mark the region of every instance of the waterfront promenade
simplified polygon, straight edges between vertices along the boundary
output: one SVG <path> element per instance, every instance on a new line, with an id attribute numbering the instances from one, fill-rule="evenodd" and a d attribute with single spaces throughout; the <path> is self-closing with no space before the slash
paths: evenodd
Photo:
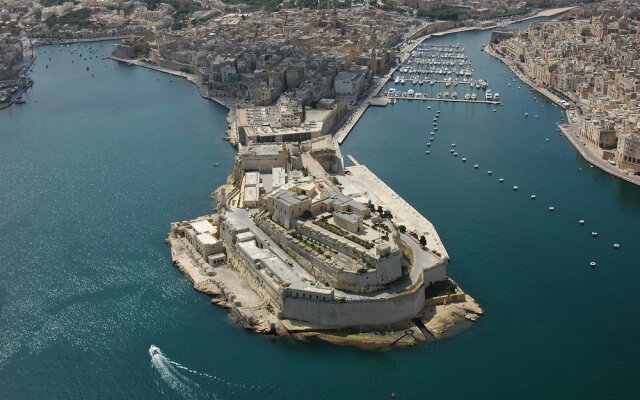
<path id="1" fill-rule="evenodd" d="M 196 74 L 192 74 L 167 68 L 144 62 L 138 59 L 126 59 L 117 57 L 111 55 L 104 57 L 127 64 L 146 68 L 171 75 L 183 78 L 198 87 L 200 94 L 202 97 L 215 102 L 225 107 L 230 110 L 234 110 L 236 105 L 243 100 L 236 98 L 224 98 L 209 96 L 206 86 L 204 85 L 200 76 Z"/>
<path id="2" fill-rule="evenodd" d="M 559 106 L 565 108 L 562 104 L 563 99 L 558 96 L 547 89 L 543 87 L 538 85 L 527 76 L 519 69 L 515 63 L 498 55 L 495 51 L 491 46 L 485 46 L 485 52 L 503 63 L 523 82 L 547 98 L 555 103 Z"/>
<path id="3" fill-rule="evenodd" d="M 580 125 L 580 117 L 576 111 L 562 105 L 563 99 L 542 86 L 537 85 L 516 66 L 515 62 L 500 56 L 489 46 L 486 46 L 485 52 L 502 62 L 514 72 L 520 80 L 561 107 L 565 109 L 568 121 L 574 121 L 573 123 L 565 125 L 558 125 L 559 128 L 582 157 L 591 164 L 612 175 L 636 185 L 640 185 L 640 176 L 631 175 L 616 166 L 611 164 L 593 151 L 581 141 L 577 134 L 578 129 Z"/>
<path id="4" fill-rule="evenodd" d="M 604 160 L 596 153 L 591 149 L 578 137 L 577 132 L 579 128 L 579 123 L 575 123 L 571 124 L 559 124 L 558 126 L 561 131 L 570 142 L 584 159 L 593 165 L 612 175 L 631 183 L 640 186 L 640 176 L 628 174 L 626 172 Z"/>

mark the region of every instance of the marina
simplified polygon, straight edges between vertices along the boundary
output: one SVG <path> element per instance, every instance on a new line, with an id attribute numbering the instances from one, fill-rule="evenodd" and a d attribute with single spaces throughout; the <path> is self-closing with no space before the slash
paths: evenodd
<path id="1" fill-rule="evenodd" d="M 481 100 L 474 100 L 447 98 L 443 98 L 419 96 L 384 96 L 376 97 L 379 98 L 386 99 L 387 104 L 393 100 L 408 100 L 431 101 L 443 102 L 458 103 L 471 103 L 484 104 L 499 105 L 503 104 L 499 101 Z"/>
<path id="2" fill-rule="evenodd" d="M 501 104 L 501 98 L 499 93 L 492 93 L 488 80 L 473 78 L 475 73 L 471 59 L 466 55 L 465 48 L 458 43 L 445 46 L 433 44 L 426 40 L 412 50 L 409 55 L 396 70 L 385 91 L 386 97 L 431 100 L 441 100 L 457 102 L 473 102 L 493 104 Z"/>

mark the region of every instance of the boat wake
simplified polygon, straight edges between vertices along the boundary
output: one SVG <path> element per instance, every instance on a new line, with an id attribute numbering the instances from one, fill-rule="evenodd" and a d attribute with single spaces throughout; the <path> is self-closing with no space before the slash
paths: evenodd
<path id="1" fill-rule="evenodd" d="M 203 385 L 208 386 L 206 382 L 213 383 L 218 389 L 225 393 L 235 397 L 242 394 L 248 395 L 253 391 L 259 391 L 265 388 L 261 385 L 245 384 L 230 382 L 220 377 L 192 369 L 185 366 L 178 362 L 171 359 L 164 354 L 159 347 L 152 345 L 148 351 L 151 361 L 151 365 L 157 373 L 159 378 L 157 383 L 161 391 L 166 398 L 170 394 L 165 392 L 167 388 L 184 398 L 193 399 L 202 397 L 218 399 L 219 395 L 210 391 L 208 387 L 203 387 L 194 380 L 199 380 Z M 207 392 L 205 396 L 202 392 Z"/>
<path id="2" fill-rule="evenodd" d="M 158 347 L 152 345 L 149 349 L 149 354 L 151 358 L 151 367 L 157 372 L 157 376 L 160 378 L 157 383 L 164 396 L 168 395 L 165 390 L 165 387 L 175 392 L 184 398 L 191 399 L 197 399 L 197 394 L 196 389 L 198 389 L 199 385 L 180 372 L 162 352 Z"/>

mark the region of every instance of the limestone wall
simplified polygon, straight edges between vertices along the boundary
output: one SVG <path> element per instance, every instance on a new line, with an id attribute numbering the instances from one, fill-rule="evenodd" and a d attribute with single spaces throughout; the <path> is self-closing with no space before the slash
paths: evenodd
<path id="1" fill-rule="evenodd" d="M 369 270 L 361 273 L 354 271 L 346 271 L 338 266 L 331 264 L 322 256 L 311 254 L 309 249 L 302 244 L 296 239 L 292 238 L 278 228 L 274 227 L 270 221 L 257 221 L 257 224 L 271 236 L 277 239 L 281 247 L 295 258 L 308 272 L 324 281 L 334 288 L 355 293 L 370 293 L 384 288 L 386 284 L 394 281 L 402 277 L 401 253 L 397 252 L 384 259 L 378 265 L 384 267 Z"/>
<path id="2" fill-rule="evenodd" d="M 463 293 L 455 293 L 457 294 L 445 295 L 436 297 L 425 300 L 425 306 L 431 306 L 447 304 L 466 301 L 466 295 Z"/>
<path id="3" fill-rule="evenodd" d="M 336 301 L 328 302 L 324 301 L 306 300 L 288 297 L 283 299 L 283 309 L 282 314 L 284 318 L 306 321 L 315 324 L 334 327 L 385 325 L 415 317 L 424 307 L 424 282 L 411 291 L 390 298 L 378 299 L 371 299 L 359 301 Z"/>
<path id="4" fill-rule="evenodd" d="M 433 283 L 445 280 L 447 278 L 446 271 L 447 262 L 443 261 L 437 265 L 424 271 L 424 275 L 423 273 L 425 284 L 428 286 Z"/>
<path id="5" fill-rule="evenodd" d="M 282 299 L 281 294 L 269 285 L 256 269 L 245 261 L 232 246 L 230 246 L 225 243 L 225 247 L 227 252 L 228 266 L 248 281 L 253 290 L 264 299 L 268 299 L 275 308 L 282 311 Z"/>
<path id="6" fill-rule="evenodd" d="M 371 288 L 381 287 L 402 277 L 402 269 L 401 262 L 402 252 L 398 249 L 387 256 L 376 259 L 366 254 L 362 253 L 343 243 L 334 241 L 332 237 L 323 235 L 319 230 L 311 229 L 308 226 L 298 223 L 295 228 L 302 234 L 311 238 L 356 260 L 363 258 L 374 268 L 363 273 L 360 273 L 338 269 L 336 280 L 341 287 L 335 286 L 335 287 L 356 292 L 365 292 L 376 290 Z M 335 265 L 330 268 L 336 269 Z"/>

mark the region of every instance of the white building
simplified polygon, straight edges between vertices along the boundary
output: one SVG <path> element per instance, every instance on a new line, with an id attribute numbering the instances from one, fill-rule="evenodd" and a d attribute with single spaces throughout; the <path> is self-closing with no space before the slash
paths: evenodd
<path id="1" fill-rule="evenodd" d="M 363 72 L 355 71 L 342 71 L 337 74 L 334 80 L 334 88 L 337 95 L 344 95 L 356 97 L 360 96 L 365 86 L 365 75 Z"/>

